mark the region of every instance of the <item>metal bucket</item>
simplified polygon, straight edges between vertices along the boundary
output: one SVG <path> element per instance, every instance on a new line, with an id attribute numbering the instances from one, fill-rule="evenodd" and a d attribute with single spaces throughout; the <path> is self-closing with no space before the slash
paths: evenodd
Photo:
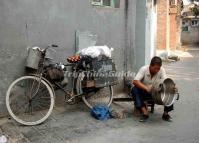
<path id="1" fill-rule="evenodd" d="M 28 51 L 28 55 L 26 59 L 26 67 L 34 69 L 38 69 L 39 63 L 41 57 L 41 53 L 38 49 L 37 47 L 32 47 L 34 48 L 29 48 Z"/>
<path id="2" fill-rule="evenodd" d="M 178 100 L 179 96 L 179 92 L 178 94 L 175 90 L 175 84 L 173 80 L 169 78 L 168 78 L 164 80 L 154 85 L 153 84 L 152 93 L 152 97 L 155 103 L 159 105 L 170 106 L 176 101 L 174 100 Z"/>

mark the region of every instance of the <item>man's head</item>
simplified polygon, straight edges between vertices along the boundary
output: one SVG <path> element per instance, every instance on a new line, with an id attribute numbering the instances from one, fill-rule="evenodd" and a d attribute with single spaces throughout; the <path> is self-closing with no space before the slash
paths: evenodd
<path id="1" fill-rule="evenodd" d="M 158 73 L 159 72 L 162 65 L 162 61 L 160 57 L 155 56 L 155 58 L 154 56 L 151 60 L 150 66 L 149 70 L 150 68 L 150 73 L 154 75 Z"/>

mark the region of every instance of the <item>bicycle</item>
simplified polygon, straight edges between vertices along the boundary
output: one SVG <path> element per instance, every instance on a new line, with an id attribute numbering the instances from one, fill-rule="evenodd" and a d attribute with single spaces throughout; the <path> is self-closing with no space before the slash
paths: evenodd
<path id="1" fill-rule="evenodd" d="M 71 104 L 76 103 L 76 98 L 81 97 L 84 103 L 90 108 L 98 104 L 104 104 L 110 106 L 112 102 L 113 98 L 113 85 L 115 84 L 110 84 L 109 81 L 104 82 L 104 84 L 99 84 L 96 87 L 96 82 L 95 77 L 89 75 L 93 73 L 93 69 L 88 61 L 84 60 L 84 59 L 74 63 L 62 64 L 55 64 L 47 65 L 45 64 L 47 60 L 46 55 L 47 50 L 57 47 L 59 46 L 55 45 L 51 45 L 42 50 L 41 49 L 37 49 L 40 54 L 39 60 L 38 67 L 36 74 L 32 74 L 20 77 L 11 83 L 7 91 L 6 96 L 6 105 L 8 112 L 13 119 L 17 122 L 24 125 L 29 125 L 31 126 L 40 124 L 46 120 L 50 115 L 52 113 L 55 102 L 55 90 L 59 89 L 65 93 L 65 99 L 66 103 Z M 70 90 L 66 90 L 65 87 L 66 85 L 62 84 L 64 78 L 63 73 L 67 71 L 67 67 L 71 67 L 73 72 L 78 76 L 72 78 L 72 87 Z M 53 71 L 61 73 L 62 76 L 55 80 L 50 77 L 48 73 Z M 100 63 L 101 69 L 105 69 L 104 68 L 102 63 L 106 61 L 100 60 L 98 64 Z M 100 81 L 100 77 L 98 77 L 99 83 L 103 83 Z M 93 60 L 90 58 L 90 62 Z M 108 66 L 106 64 L 105 68 Z"/>

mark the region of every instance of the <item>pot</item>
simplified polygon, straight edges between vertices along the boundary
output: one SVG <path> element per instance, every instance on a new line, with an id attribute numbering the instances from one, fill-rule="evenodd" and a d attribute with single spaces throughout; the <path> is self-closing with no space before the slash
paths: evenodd
<path id="1" fill-rule="evenodd" d="M 159 105 L 170 106 L 173 104 L 174 104 L 175 101 L 179 99 L 179 94 L 175 89 L 175 84 L 173 80 L 169 78 L 168 78 L 164 80 L 163 80 L 158 83 L 154 84 L 152 88 L 152 97 L 155 103 Z"/>

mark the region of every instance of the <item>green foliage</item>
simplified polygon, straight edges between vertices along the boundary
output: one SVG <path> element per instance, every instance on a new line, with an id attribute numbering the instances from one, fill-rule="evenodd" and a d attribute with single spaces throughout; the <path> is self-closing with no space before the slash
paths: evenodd
<path id="1" fill-rule="evenodd" d="M 199 7 L 195 6 L 192 10 L 192 11 L 194 15 L 195 16 L 197 16 L 195 17 L 199 16 Z"/>

